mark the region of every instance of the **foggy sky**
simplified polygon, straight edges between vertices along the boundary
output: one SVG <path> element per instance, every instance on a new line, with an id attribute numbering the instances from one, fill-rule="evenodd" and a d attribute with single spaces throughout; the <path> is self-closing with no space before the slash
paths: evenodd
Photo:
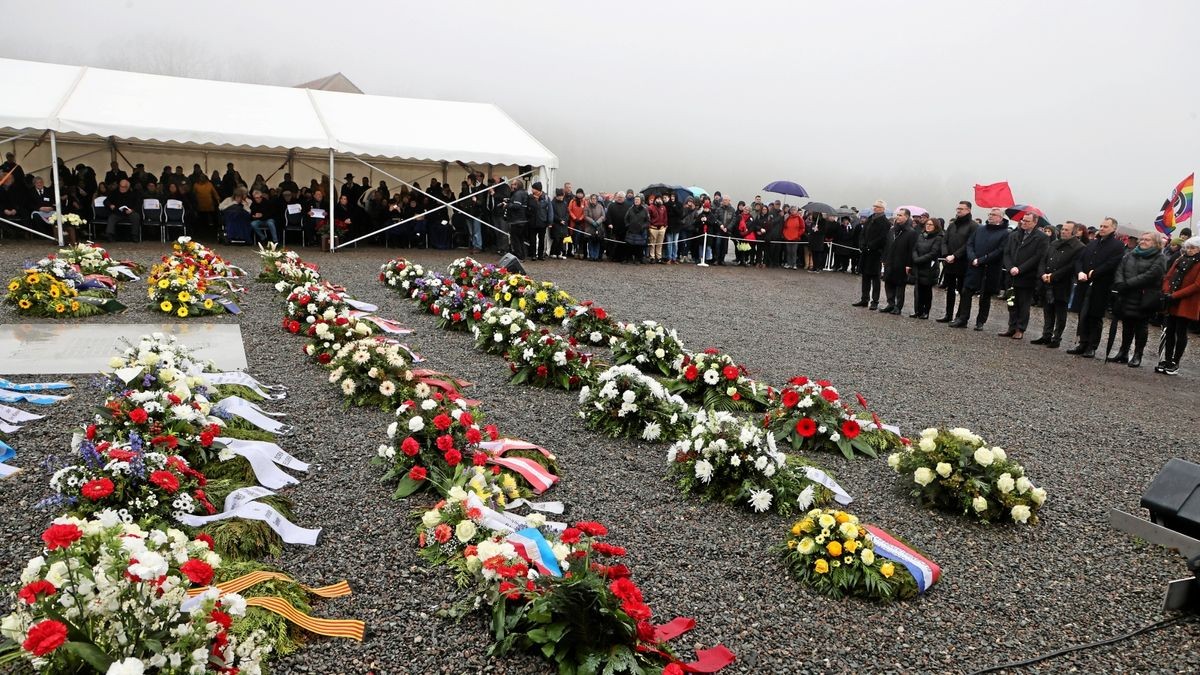
<path id="1" fill-rule="evenodd" d="M 497 103 L 560 157 L 561 177 L 590 192 L 634 188 L 656 181 L 704 186 L 748 201 L 773 179 L 796 180 L 818 201 L 864 206 L 877 198 L 920 205 L 945 218 L 959 198 L 972 198 L 972 185 L 1008 179 L 1018 202 L 1036 203 L 1056 223 L 1069 218 L 1093 224 L 1110 214 L 1126 225 L 1148 229 L 1174 184 L 1194 170 L 1200 155 L 1200 102 L 1194 44 L 1200 32 L 1200 2 L 1063 1 L 755 2 L 339 2 L 94 2 L 89 2 L 4 3 L 5 33 L 0 56 L 189 76 L 289 85 L 341 71 L 367 93 Z"/>

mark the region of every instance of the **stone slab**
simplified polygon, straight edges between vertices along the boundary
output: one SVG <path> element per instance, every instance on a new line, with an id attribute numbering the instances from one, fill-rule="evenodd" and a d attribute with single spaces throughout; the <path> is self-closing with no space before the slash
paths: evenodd
<path id="1" fill-rule="evenodd" d="M 108 367 L 108 362 L 117 349 L 123 349 L 126 341 L 134 344 L 141 335 L 155 332 L 170 333 L 195 351 L 198 357 L 213 361 L 220 370 L 245 370 L 247 364 L 240 327 L 236 324 L 192 323 L 152 324 L 73 324 L 28 323 L 24 324 L 0 324 L 0 375 L 78 374 L 96 373 Z"/>

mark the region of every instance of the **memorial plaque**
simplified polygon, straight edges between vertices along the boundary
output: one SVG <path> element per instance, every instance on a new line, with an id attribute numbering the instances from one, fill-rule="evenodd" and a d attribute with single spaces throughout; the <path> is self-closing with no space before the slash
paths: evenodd
<path id="1" fill-rule="evenodd" d="M 157 324 L 77 324 L 26 323 L 22 324 L 0 324 L 0 375 L 74 374 L 95 373 L 108 368 L 109 359 L 126 346 L 126 342 L 135 344 L 142 335 L 157 332 L 173 334 L 201 358 L 213 361 L 220 370 L 244 370 L 247 365 L 239 324 L 189 323 Z"/>

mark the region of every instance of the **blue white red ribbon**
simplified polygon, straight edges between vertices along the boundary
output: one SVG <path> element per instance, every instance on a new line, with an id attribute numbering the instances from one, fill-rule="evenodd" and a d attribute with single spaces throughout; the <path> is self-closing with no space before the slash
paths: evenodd
<path id="1" fill-rule="evenodd" d="M 940 567 L 877 526 L 868 525 L 864 528 L 873 536 L 875 553 L 905 566 L 917 582 L 919 593 L 923 593 L 940 579 L 941 573 Z"/>
<path id="2" fill-rule="evenodd" d="M 525 528 L 507 536 L 506 540 L 513 545 L 519 555 L 530 563 L 540 574 L 559 577 L 563 575 L 551 547 L 539 530 L 532 528 Z"/>

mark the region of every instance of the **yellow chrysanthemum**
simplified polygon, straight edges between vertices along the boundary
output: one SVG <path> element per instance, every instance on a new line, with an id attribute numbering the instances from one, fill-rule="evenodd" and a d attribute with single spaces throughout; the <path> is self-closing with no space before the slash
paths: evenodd
<path id="1" fill-rule="evenodd" d="M 814 567 L 814 571 L 819 574 L 824 574 L 828 573 L 829 569 L 829 564 L 824 558 L 820 558 L 815 562 Z"/>
<path id="2" fill-rule="evenodd" d="M 18 306 L 22 309 L 26 310 L 30 308 L 33 304 L 27 299 L 22 299 L 18 301 Z"/>
<path id="3" fill-rule="evenodd" d="M 566 313 L 565 309 L 561 306 L 556 306 L 553 311 L 553 316 L 558 319 L 564 318 Z"/>
<path id="4" fill-rule="evenodd" d="M 546 303 L 549 298 L 547 292 L 538 290 L 535 294 L 535 302 L 542 304 Z"/>
<path id="5" fill-rule="evenodd" d="M 883 576 L 887 578 L 891 578 L 895 571 L 894 563 L 886 562 L 880 566 L 880 572 Z"/>
<path id="6" fill-rule="evenodd" d="M 842 511 L 838 511 L 835 515 L 835 519 L 837 523 L 845 523 L 849 521 L 849 515 Z"/>
<path id="7" fill-rule="evenodd" d="M 204 308 L 207 309 L 212 309 L 214 304 L 213 300 L 211 299 L 206 299 L 203 304 Z"/>
<path id="8" fill-rule="evenodd" d="M 806 518 L 806 519 L 801 520 L 798 524 L 800 531 L 806 533 L 810 533 L 814 530 L 815 526 L 811 519 Z"/>
<path id="9" fill-rule="evenodd" d="M 169 279 L 163 278 L 158 281 L 158 287 L 161 289 L 167 289 L 170 284 Z"/>
<path id="10" fill-rule="evenodd" d="M 178 300 L 183 303 L 187 303 L 191 300 L 191 296 L 188 291 L 184 290 L 179 292 L 177 296 Z"/>
<path id="11" fill-rule="evenodd" d="M 181 305 L 178 309 L 176 313 L 180 318 L 184 318 L 188 316 L 188 310 L 185 305 Z"/>
<path id="12" fill-rule="evenodd" d="M 802 528 L 801 521 L 797 521 L 791 528 L 791 533 L 796 536 L 800 535 L 804 531 Z"/>
<path id="13" fill-rule="evenodd" d="M 164 300 L 160 303 L 160 307 L 161 311 L 166 312 L 171 312 L 173 308 L 172 302 Z"/>
<path id="14" fill-rule="evenodd" d="M 55 309 L 56 313 L 61 313 L 65 312 L 66 308 L 66 306 L 62 303 L 58 303 L 55 305 Z"/>

